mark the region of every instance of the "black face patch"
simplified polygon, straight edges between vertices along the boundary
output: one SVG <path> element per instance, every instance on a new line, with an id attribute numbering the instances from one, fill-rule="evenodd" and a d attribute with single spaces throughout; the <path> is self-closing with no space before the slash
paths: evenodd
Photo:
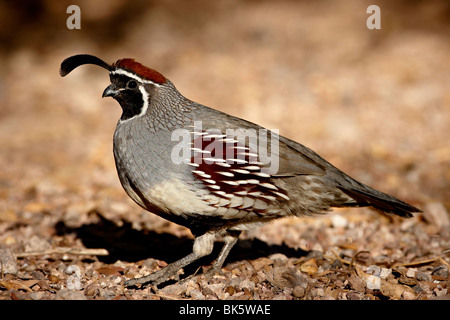
<path id="1" fill-rule="evenodd" d="M 138 81 L 132 78 L 128 77 L 124 75 L 110 75 L 111 84 L 120 92 L 116 95 L 114 97 L 119 103 L 122 108 L 123 112 L 121 118 L 122 121 L 129 119 L 141 113 L 144 106 L 144 98 L 140 90 L 140 86 Z"/>

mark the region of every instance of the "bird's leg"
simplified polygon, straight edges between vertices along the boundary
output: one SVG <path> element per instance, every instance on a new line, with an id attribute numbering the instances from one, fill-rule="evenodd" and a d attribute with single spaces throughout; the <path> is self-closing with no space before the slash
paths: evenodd
<path id="1" fill-rule="evenodd" d="M 212 276 L 220 271 L 222 267 L 225 260 L 229 254 L 231 250 L 236 243 L 238 239 L 241 232 L 242 231 L 228 231 L 226 235 L 227 236 L 223 236 L 224 244 L 219 255 L 210 268 L 206 273 L 206 276 Z"/>
<path id="2" fill-rule="evenodd" d="M 165 282 L 167 280 L 171 277 L 177 274 L 178 271 L 185 266 L 190 264 L 202 257 L 209 255 L 212 251 L 215 237 L 215 233 L 211 232 L 207 232 L 201 236 L 196 238 L 194 242 L 193 248 L 193 252 L 186 256 L 168 265 L 162 269 L 155 272 L 147 276 L 135 279 L 131 279 L 125 282 L 125 286 L 134 286 L 138 284 L 143 284 L 143 285 L 151 283 L 156 286 L 161 283 Z"/>

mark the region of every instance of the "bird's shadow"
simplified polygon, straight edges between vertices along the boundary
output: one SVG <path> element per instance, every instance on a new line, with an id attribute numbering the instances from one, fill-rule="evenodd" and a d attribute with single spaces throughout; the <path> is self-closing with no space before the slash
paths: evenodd
<path id="1" fill-rule="evenodd" d="M 136 262 L 148 258 L 152 258 L 171 263 L 187 255 L 192 252 L 193 240 L 187 237 L 180 237 L 167 233 L 158 233 L 154 231 L 139 231 L 133 228 L 131 224 L 124 221 L 121 227 L 97 213 L 99 219 L 96 223 L 86 224 L 76 228 L 69 227 L 62 221 L 58 222 L 55 227 L 58 235 L 73 233 L 81 240 L 86 248 L 103 248 L 109 251 L 109 255 L 98 257 L 99 261 L 106 263 L 113 263 L 118 260 L 132 262 Z M 268 244 L 256 238 L 250 239 L 239 240 L 227 258 L 225 264 L 243 260 L 251 260 L 268 256 L 275 253 L 281 253 L 289 257 L 300 257 L 304 256 L 308 253 L 300 249 L 294 249 L 284 244 L 280 245 Z M 185 268 L 186 273 L 194 272 L 199 266 L 208 265 L 217 257 L 222 246 L 220 243 L 216 243 L 212 254 L 199 260 L 191 265 Z"/>

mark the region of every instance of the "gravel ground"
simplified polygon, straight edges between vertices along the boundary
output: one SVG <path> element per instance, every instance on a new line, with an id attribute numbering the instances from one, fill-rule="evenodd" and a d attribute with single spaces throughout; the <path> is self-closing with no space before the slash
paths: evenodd
<path id="1" fill-rule="evenodd" d="M 369 2 L 323 1 L 204 1 L 136 1 L 130 8 L 124 0 L 106 1 L 79 1 L 82 12 L 82 30 L 66 30 L 65 1 L 37 5 L 27 1 L 0 5 L 0 39 L 5 45 L 0 48 L 0 169 L 0 300 L 98 299 L 293 300 L 301 299 L 380 300 L 449 299 L 450 275 L 450 145 L 450 124 L 449 5 L 448 1 L 381 2 L 382 30 L 368 30 L 365 25 Z M 81 68 L 63 80 L 57 72 L 62 59 L 77 53 L 92 53 L 108 61 L 130 56 L 168 76 L 182 93 L 191 99 L 263 125 L 308 146 L 357 179 L 421 208 L 423 212 L 410 219 L 383 216 L 369 209 L 339 209 L 325 216 L 283 219 L 243 234 L 220 273 L 208 279 L 203 274 L 223 244 L 218 242 L 212 255 L 185 269 L 175 278 L 156 288 L 124 288 L 125 280 L 149 274 L 191 252 L 193 238 L 190 231 L 142 210 L 125 195 L 117 178 L 112 155 L 112 134 L 121 109 L 114 101 L 99 98 L 109 79 L 98 68 Z M 8 30 L 16 30 L 13 38 Z"/>

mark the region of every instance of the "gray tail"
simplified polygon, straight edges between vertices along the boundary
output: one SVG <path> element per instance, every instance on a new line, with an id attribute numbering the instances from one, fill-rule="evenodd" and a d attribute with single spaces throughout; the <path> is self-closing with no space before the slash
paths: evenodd
<path id="1" fill-rule="evenodd" d="M 413 217 L 412 213 L 417 212 L 421 212 L 421 210 L 392 196 L 376 190 L 364 185 L 358 183 L 358 186 L 345 187 L 341 186 L 338 188 L 342 189 L 340 190 L 355 200 L 356 202 L 356 206 L 369 206 L 386 213 L 391 214 L 397 215 L 403 217 Z M 355 204 L 350 204 L 350 206 L 354 206 Z"/>

